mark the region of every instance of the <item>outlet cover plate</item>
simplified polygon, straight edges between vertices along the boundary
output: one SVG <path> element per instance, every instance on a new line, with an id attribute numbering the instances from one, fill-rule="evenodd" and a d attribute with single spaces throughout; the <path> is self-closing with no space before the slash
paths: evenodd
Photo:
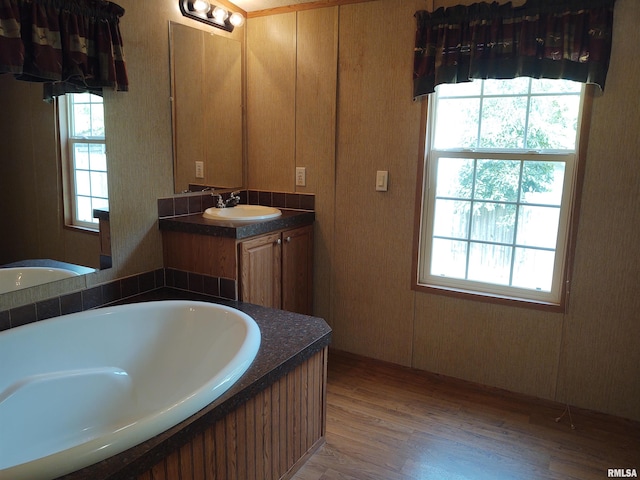
<path id="1" fill-rule="evenodd" d="M 295 181 L 296 186 L 306 186 L 306 168 L 304 167 L 296 167 L 296 183 Z"/>

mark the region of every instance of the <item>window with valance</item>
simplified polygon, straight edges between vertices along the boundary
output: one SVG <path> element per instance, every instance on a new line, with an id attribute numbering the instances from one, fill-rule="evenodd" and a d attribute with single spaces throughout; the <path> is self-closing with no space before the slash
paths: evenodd
<path id="1" fill-rule="evenodd" d="M 129 90 L 119 20 L 125 10 L 114 3 L 102 0 L 0 0 L 0 73 L 12 74 L 20 80 L 44 83 L 44 100 L 50 100 L 55 96 L 67 93 L 88 92 L 101 95 L 103 87 L 123 91 Z"/>
<path id="2" fill-rule="evenodd" d="M 424 132 L 424 159 L 420 166 L 419 200 L 420 224 L 416 229 L 416 268 L 414 282 L 415 290 L 490 302 L 561 311 L 566 308 L 570 290 L 579 201 L 587 148 L 588 133 L 593 89 L 581 84 L 593 84 L 604 90 L 611 52 L 614 0 L 527 0 L 523 6 L 515 7 L 510 3 L 479 3 L 416 13 L 417 25 L 414 68 L 414 99 L 430 94 Z"/>

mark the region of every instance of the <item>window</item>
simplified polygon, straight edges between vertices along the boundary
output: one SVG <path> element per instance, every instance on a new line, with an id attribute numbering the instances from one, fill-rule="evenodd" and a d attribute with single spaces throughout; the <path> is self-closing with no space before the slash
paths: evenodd
<path id="1" fill-rule="evenodd" d="M 454 291 L 554 305 L 561 303 L 577 162 L 577 147 L 582 94 L 582 84 L 561 80 L 541 80 L 520 78 L 509 80 L 478 80 L 473 82 L 438 86 L 430 101 L 418 259 L 418 285 Z"/>
<path id="2" fill-rule="evenodd" d="M 64 168 L 65 221 L 67 225 L 92 229 L 97 229 L 98 220 L 93 217 L 93 209 L 108 209 L 108 193 L 104 117 L 103 99 L 99 96 L 88 93 L 67 94 L 59 101 L 61 149 Z"/>

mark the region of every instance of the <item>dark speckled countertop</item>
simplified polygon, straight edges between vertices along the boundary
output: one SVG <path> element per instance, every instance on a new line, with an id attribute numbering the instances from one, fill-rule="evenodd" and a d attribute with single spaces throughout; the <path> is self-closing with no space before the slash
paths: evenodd
<path id="1" fill-rule="evenodd" d="M 311 211 L 304 211 L 281 209 L 282 215 L 274 219 L 251 222 L 223 221 L 204 218 L 201 213 L 197 214 L 163 218 L 159 218 L 159 229 L 166 231 L 178 231 L 182 232 L 242 239 L 278 230 L 312 224 L 315 219 L 315 213 Z"/>
<path id="2" fill-rule="evenodd" d="M 71 480 L 120 480 L 135 479 L 138 474 L 147 470 L 173 450 L 210 424 L 218 420 L 299 365 L 329 344 L 331 337 L 331 329 L 323 319 L 284 311 L 271 309 L 251 304 L 221 300 L 211 297 L 165 287 L 118 303 L 166 300 L 192 300 L 212 302 L 230 306 L 242 311 L 254 318 L 260 328 L 262 339 L 257 356 L 247 371 L 232 387 L 213 403 L 167 431 L 113 457 L 58 479 Z"/>

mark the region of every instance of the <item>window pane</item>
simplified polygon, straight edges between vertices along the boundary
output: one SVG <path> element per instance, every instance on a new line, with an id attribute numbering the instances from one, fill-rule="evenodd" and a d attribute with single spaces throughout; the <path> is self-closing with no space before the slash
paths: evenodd
<path id="1" fill-rule="evenodd" d="M 525 161 L 523 167 L 522 190 L 521 201 L 524 203 L 531 203 L 560 206 L 562 198 L 565 170 L 565 162 L 545 162 Z"/>
<path id="2" fill-rule="evenodd" d="M 480 98 L 466 98 L 464 99 L 439 99 L 437 107 L 438 111 L 434 142 L 436 148 L 440 149 L 459 148 L 476 148 L 478 135 L 478 123 L 480 108 Z"/>
<path id="3" fill-rule="evenodd" d="M 484 86 L 483 95 L 508 95 L 527 94 L 529 89 L 530 79 L 526 77 L 521 77 L 516 79 L 502 80 L 496 80 L 492 79 L 488 80 L 484 80 Z"/>
<path id="4" fill-rule="evenodd" d="M 553 274 L 554 260 L 554 252 L 541 250 L 517 248 L 515 254 L 513 281 L 513 285 L 517 287 L 548 292 L 551 291 Z"/>
<path id="5" fill-rule="evenodd" d="M 91 197 L 77 196 L 77 207 L 76 212 L 77 220 L 84 222 L 94 222 L 91 201 Z"/>
<path id="6" fill-rule="evenodd" d="M 91 94 L 71 94 L 69 98 L 71 137 L 91 137 L 104 138 L 104 112 L 102 98 Z"/>
<path id="7" fill-rule="evenodd" d="M 477 243 L 471 243 L 470 247 L 468 279 L 478 281 L 495 284 L 508 285 L 510 278 L 511 256 L 512 248 L 503 246 Z"/>
<path id="8" fill-rule="evenodd" d="M 532 84 L 531 89 L 532 93 L 580 93 L 583 85 L 579 82 L 575 82 L 567 80 L 541 79 L 532 79 Z"/>
<path id="9" fill-rule="evenodd" d="M 108 200 L 105 198 L 94 198 L 92 204 L 93 205 L 93 209 L 108 209 L 109 205 L 108 204 Z M 93 221 L 97 223 L 97 219 L 94 218 Z"/>
<path id="10" fill-rule="evenodd" d="M 516 243 L 520 245 L 532 246 L 555 249 L 556 245 L 558 231 L 560 208 L 551 207 L 521 206 L 519 210 L 518 226 L 518 230 Z"/>
<path id="11" fill-rule="evenodd" d="M 73 108 L 72 136 L 77 137 L 87 137 L 91 136 L 91 119 L 90 104 L 80 104 L 74 103 Z"/>
<path id="12" fill-rule="evenodd" d="M 101 171 L 106 172 L 107 168 L 106 163 L 106 148 L 104 144 L 92 144 L 90 147 L 90 166 L 91 170 Z"/>
<path id="13" fill-rule="evenodd" d="M 91 172 L 91 195 L 94 197 L 99 197 L 108 198 L 107 177 L 106 172 Z"/>
<path id="14" fill-rule="evenodd" d="M 525 130 L 527 97 L 507 97 L 503 98 L 485 98 L 482 107 L 480 148 L 493 148 L 520 149 L 524 147 L 524 136 Z"/>
<path id="15" fill-rule="evenodd" d="M 442 276 L 454 278 L 465 278 L 467 247 L 467 242 L 441 239 L 434 239 L 432 246 L 431 275 Z"/>
<path id="16" fill-rule="evenodd" d="M 471 239 L 491 242 L 513 244 L 515 229 L 515 219 L 516 205 L 508 204 L 482 203 L 475 203 L 472 221 Z"/>
<path id="17" fill-rule="evenodd" d="M 92 94 L 88 93 L 79 93 L 75 94 L 71 94 L 71 98 L 74 103 L 90 103 L 92 96 Z"/>
<path id="18" fill-rule="evenodd" d="M 444 97 L 478 96 L 481 93 L 482 81 L 472 81 L 470 82 L 466 82 L 455 84 L 441 84 L 436 87 L 439 97 Z"/>
<path id="19" fill-rule="evenodd" d="M 435 206 L 434 235 L 436 236 L 466 239 L 468 235 L 468 229 L 470 206 L 470 202 L 438 199 Z"/>
<path id="20" fill-rule="evenodd" d="M 473 178 L 473 160 L 469 159 L 443 158 L 439 158 L 437 165 L 437 177 L 436 196 L 441 197 L 466 198 L 471 198 Z"/>
<path id="21" fill-rule="evenodd" d="M 96 137 L 105 137 L 104 118 L 104 110 L 101 104 L 93 104 L 91 110 L 91 136 Z"/>
<path id="22" fill-rule="evenodd" d="M 518 201 L 518 194 L 520 178 L 520 161 L 504 160 L 478 160 L 477 164 L 474 194 L 474 198 L 479 199 L 513 202 Z"/>
<path id="23" fill-rule="evenodd" d="M 76 195 L 87 195 L 87 196 L 91 195 L 91 191 L 90 176 L 88 171 L 81 170 L 77 170 L 75 175 L 76 191 Z"/>
<path id="24" fill-rule="evenodd" d="M 74 157 L 74 165 L 76 169 L 89 169 L 89 144 L 77 143 L 73 145 Z"/>
<path id="25" fill-rule="evenodd" d="M 548 96 L 532 97 L 527 138 L 527 149 L 558 149 L 575 150 L 580 96 L 575 95 L 552 97 Z"/>

